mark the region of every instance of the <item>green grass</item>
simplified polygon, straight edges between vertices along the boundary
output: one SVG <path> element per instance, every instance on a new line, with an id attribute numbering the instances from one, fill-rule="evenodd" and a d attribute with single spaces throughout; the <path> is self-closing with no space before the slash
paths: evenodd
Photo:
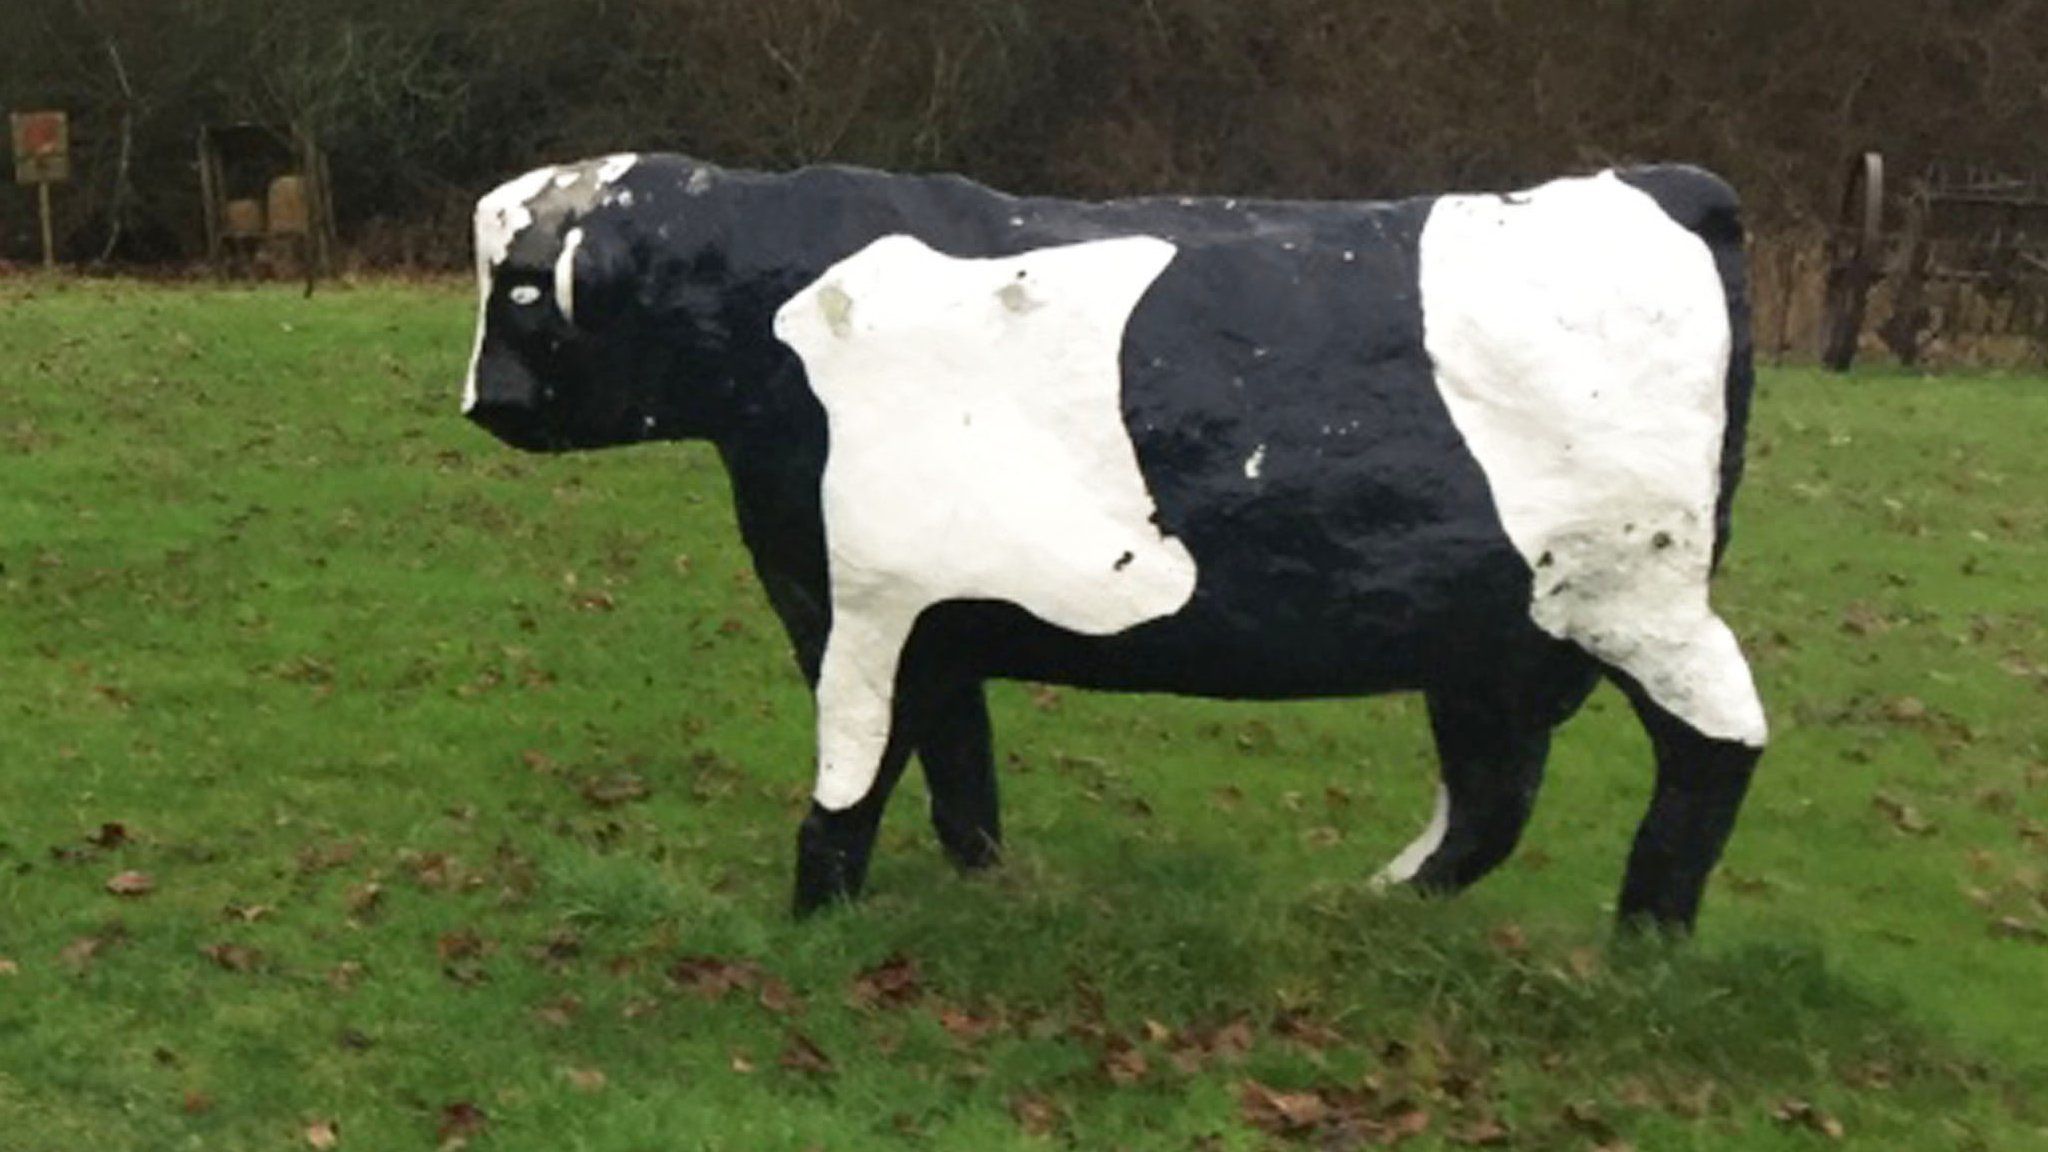
<path id="1" fill-rule="evenodd" d="M 1418 830 L 1434 787 L 1422 715 L 1412 699 L 1260 706 L 999 688 L 994 700 L 1012 849 L 1006 869 L 976 881 L 951 875 L 922 824 L 921 785 L 905 784 L 862 907 L 798 926 L 785 917 L 793 829 L 809 789 L 809 706 L 734 534 L 722 475 L 708 450 L 668 446 L 541 460 L 500 449 L 454 414 L 474 306 L 458 288 L 384 287 L 293 293 L 21 281 L 0 295 L 0 1150 L 305 1149 L 403 1149 L 462 1143 L 488 1150 L 1356 1147 L 1408 1135 L 1404 1147 L 1739 1149 L 1850 1147 L 2008 1150 L 2048 1145 L 2048 380 L 1765 374 L 1735 546 L 1717 597 L 1754 655 L 1776 736 L 1693 943 L 1677 949 L 1609 945 L 1610 903 L 1649 781 L 1646 741 L 1608 691 L 1562 733 L 1525 851 L 1491 881 L 1448 904 L 1372 895 L 1363 880 Z M 107 880 L 132 869 L 155 880 L 146 896 L 110 895 Z"/>

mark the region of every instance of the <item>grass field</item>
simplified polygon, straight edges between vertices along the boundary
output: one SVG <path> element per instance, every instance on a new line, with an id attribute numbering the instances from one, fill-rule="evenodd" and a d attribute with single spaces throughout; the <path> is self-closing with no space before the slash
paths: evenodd
<path id="1" fill-rule="evenodd" d="M 794 828 L 809 789 L 809 705 L 735 536 L 717 461 L 694 446 L 534 460 L 498 448 L 454 413 L 474 302 L 453 286 L 295 293 L 24 281 L 0 289 L 0 1152 L 208 1149 L 512 1150 L 1497 1147 L 1519 1149 L 2048 1149 L 2048 380 L 1765 374 L 1735 544 L 1717 596 L 1755 658 L 1776 736 L 1693 943 L 1678 949 L 1610 944 L 1611 899 L 1649 784 L 1646 740 L 1607 690 L 1562 734 L 1525 850 L 1495 878 L 1453 903 L 1374 896 L 1364 882 L 1426 819 L 1434 781 L 1420 707 L 1410 699 L 1257 706 L 1002 686 L 994 699 L 1012 853 L 999 875 L 954 877 L 923 826 L 921 784 L 898 798 L 864 905 L 798 926 L 785 917 Z"/>

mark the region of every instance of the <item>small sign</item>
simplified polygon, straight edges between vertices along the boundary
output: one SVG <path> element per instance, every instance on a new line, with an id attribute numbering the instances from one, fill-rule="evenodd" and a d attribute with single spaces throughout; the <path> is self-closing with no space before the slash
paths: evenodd
<path id="1" fill-rule="evenodd" d="M 62 112 L 11 113 L 12 140 L 17 182 L 23 184 L 44 184 L 67 181 L 70 176 L 69 135 L 66 114 Z"/>

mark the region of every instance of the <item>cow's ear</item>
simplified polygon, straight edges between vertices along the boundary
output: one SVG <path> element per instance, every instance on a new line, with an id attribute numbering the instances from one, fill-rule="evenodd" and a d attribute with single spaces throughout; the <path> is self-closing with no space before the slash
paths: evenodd
<path id="1" fill-rule="evenodd" d="M 556 296 L 565 316 L 579 331 L 599 332 L 615 321 L 630 301 L 632 275 L 630 250 L 611 228 L 575 228 L 568 234 L 557 270 Z"/>

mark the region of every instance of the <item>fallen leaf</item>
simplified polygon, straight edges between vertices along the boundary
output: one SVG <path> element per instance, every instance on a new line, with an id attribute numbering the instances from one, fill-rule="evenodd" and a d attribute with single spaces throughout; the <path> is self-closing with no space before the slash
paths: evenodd
<path id="1" fill-rule="evenodd" d="M 224 906 L 222 910 L 222 918 L 243 923 L 256 923 L 270 916 L 275 910 L 265 905 L 245 905 L 231 903 Z"/>
<path id="2" fill-rule="evenodd" d="M 351 960 L 338 963 L 326 975 L 326 981 L 332 989 L 345 993 L 351 991 L 367 972 L 363 963 Z"/>
<path id="3" fill-rule="evenodd" d="M 257 949 L 234 943 L 217 943 L 200 948 L 200 952 L 222 969 L 233 972 L 248 972 L 254 970 L 261 965 L 262 955 Z"/>
<path id="4" fill-rule="evenodd" d="M 585 778 L 579 786 L 579 794 L 592 805 L 601 808 L 608 808 L 645 799 L 652 793 L 644 778 L 635 773 L 627 772 L 603 777 Z"/>
<path id="5" fill-rule="evenodd" d="M 2038 924 L 2033 924 L 2014 916 L 2003 916 L 1992 927 L 1993 934 L 2001 938 L 2036 943 L 2048 943 L 2048 929 Z"/>
<path id="6" fill-rule="evenodd" d="M 75 939 L 59 952 L 59 961 L 74 969 L 83 969 L 102 952 L 120 939 L 121 933 L 117 929 L 104 935 L 84 936 Z"/>
<path id="7" fill-rule="evenodd" d="M 787 1034 L 785 1046 L 777 1061 L 783 1068 L 807 1075 L 820 1077 L 830 1075 L 834 1070 L 833 1062 L 815 1042 L 801 1032 L 792 1031 Z"/>
<path id="8" fill-rule="evenodd" d="M 137 897 L 147 894 L 155 890 L 155 881 L 149 874 L 139 871 L 125 871 L 115 875 L 106 882 L 105 889 L 112 894 L 124 897 Z"/>
<path id="9" fill-rule="evenodd" d="M 878 964 L 857 974 L 853 988 L 854 1000 L 863 1006 L 881 1008 L 901 1008 L 920 998 L 924 992 L 922 976 L 917 962 L 901 953 L 894 953 Z"/>
<path id="10" fill-rule="evenodd" d="M 747 1055 L 735 1052 L 730 1056 L 730 1068 L 736 1073 L 744 1075 L 752 1074 L 756 1069 L 755 1065 Z"/>
<path id="11" fill-rule="evenodd" d="M 1284 1038 L 1316 1051 L 1324 1050 L 1344 1044 L 1345 1037 L 1328 1025 L 1313 1018 L 1304 1010 L 1293 1010 L 1281 1014 L 1274 1022 L 1273 1031 Z"/>
<path id="12" fill-rule="evenodd" d="M 182 1110 L 189 1115 L 199 1115 L 209 1112 L 214 1104 L 213 1098 L 207 1093 L 196 1090 L 190 1090 L 185 1093 L 182 1099 Z"/>
<path id="13" fill-rule="evenodd" d="M 757 1001 L 762 1008 L 780 1015 L 800 1014 L 802 1007 L 801 1001 L 786 982 L 774 976 L 762 976 Z"/>
<path id="14" fill-rule="evenodd" d="M 367 881 L 351 887 L 344 893 L 344 906 L 350 916 L 356 918 L 366 918 L 375 913 L 382 901 L 384 894 L 384 888 L 379 882 Z"/>
<path id="15" fill-rule="evenodd" d="M 339 1147 L 339 1123 L 332 1120 L 321 1120 L 309 1124 L 304 1131 L 305 1142 L 312 1148 L 323 1152 Z"/>
<path id="16" fill-rule="evenodd" d="M 1772 1112 L 1773 1119 L 1784 1126 L 1802 1128 L 1834 1140 L 1842 1139 L 1845 1134 L 1844 1126 L 1835 1118 L 1808 1101 L 1796 1098 L 1782 1101 Z"/>
<path id="17" fill-rule="evenodd" d="M 1490 1117 L 1485 1117 L 1467 1124 L 1449 1134 L 1452 1142 L 1470 1147 L 1498 1147 L 1508 1145 L 1512 1138 L 1512 1131 L 1498 1120 Z"/>
<path id="18" fill-rule="evenodd" d="M 490 944 L 473 929 L 466 928 L 454 932 L 446 933 L 438 938 L 436 946 L 438 956 L 445 963 L 460 960 L 480 958 L 490 951 Z"/>
<path id="19" fill-rule="evenodd" d="M 449 1152 L 466 1146 L 471 1139 L 483 1133 L 488 1126 L 489 1118 L 483 1109 L 468 1101 L 458 1101 L 444 1106 L 440 1113 L 436 1133 L 440 1148 Z"/>
<path id="20" fill-rule="evenodd" d="M 1057 1105 L 1043 1095 L 1027 1093 L 1012 1096 L 1009 1101 L 1009 1109 L 1013 1118 L 1026 1134 L 1036 1136 L 1049 1136 L 1061 1126 L 1061 1113 Z"/>
<path id="21" fill-rule="evenodd" d="M 759 988 L 762 977 L 760 966 L 748 961 L 730 961 L 711 956 L 693 955 L 680 958 L 669 967 L 666 974 L 671 983 L 680 990 L 693 992 L 707 1002 L 717 1002 L 734 990 Z"/>
<path id="22" fill-rule="evenodd" d="M 1120 1086 L 1130 1086 L 1143 1080 L 1149 1071 L 1149 1064 L 1142 1051 L 1120 1037 L 1114 1037 L 1099 1062 L 1102 1073 L 1114 1084 Z"/>
<path id="23" fill-rule="evenodd" d="M 86 837 L 88 843 L 103 850 L 110 850 L 128 842 L 130 838 L 125 825 L 119 822 L 108 822 L 102 824 L 97 830 Z"/>
<path id="24" fill-rule="evenodd" d="M 1281 1093 L 1253 1079 L 1241 1082 L 1239 1094 L 1241 1113 L 1248 1124 L 1270 1134 L 1281 1135 L 1298 1134 L 1315 1127 L 1330 1115 L 1329 1107 L 1318 1092 Z"/>
<path id="25" fill-rule="evenodd" d="M 568 1028 L 581 1013 L 583 1006 L 582 1001 L 573 994 L 565 994 L 536 1008 L 533 1014 L 540 1023 L 557 1028 Z"/>
<path id="26" fill-rule="evenodd" d="M 592 1094 L 600 1091 L 608 1084 L 608 1078 L 602 1070 L 570 1067 L 562 1069 L 562 1075 L 574 1090 L 587 1094 Z"/>
<path id="27" fill-rule="evenodd" d="M 1880 792 L 1873 796 L 1871 805 L 1887 817 L 1899 831 L 1912 835 L 1931 835 L 1936 829 L 1935 825 L 1914 807 L 1886 793 Z"/>
<path id="28" fill-rule="evenodd" d="M 979 1016 L 950 1006 L 941 1008 L 937 1013 L 938 1024 L 954 1039 L 968 1043 L 975 1043 L 985 1038 L 997 1029 L 998 1022 L 990 1018 Z"/>
<path id="29" fill-rule="evenodd" d="M 0 976 L 19 976 L 19 964 L 11 958 L 0 957 Z"/>

